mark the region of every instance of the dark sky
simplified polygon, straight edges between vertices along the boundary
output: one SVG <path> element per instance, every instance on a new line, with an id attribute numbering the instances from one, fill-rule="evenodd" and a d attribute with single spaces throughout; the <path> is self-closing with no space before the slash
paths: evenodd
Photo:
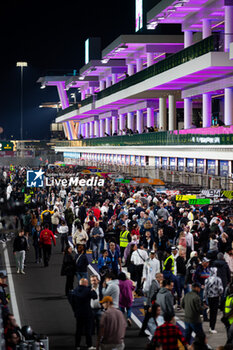
<path id="1" fill-rule="evenodd" d="M 24 139 L 49 139 L 49 126 L 56 116 L 56 111 L 52 109 L 38 108 L 42 102 L 58 101 L 58 96 L 55 88 L 40 89 L 40 85 L 35 82 L 48 69 L 62 69 L 66 70 L 79 69 L 84 65 L 84 42 L 89 37 L 98 36 L 102 37 L 102 49 L 121 34 L 134 33 L 135 0 L 103 0 L 99 1 L 77 0 L 62 1 L 46 0 L 12 0 L 0 5 L 1 70 L 0 89 L 1 112 L 0 125 L 5 129 L 2 138 L 9 139 L 13 134 L 13 139 L 19 139 L 20 133 L 20 68 L 16 68 L 16 61 L 27 61 L 29 66 L 24 71 Z M 151 9 L 159 0 L 145 0 L 147 9 Z M 155 33 L 161 32 L 161 28 L 157 27 Z"/>

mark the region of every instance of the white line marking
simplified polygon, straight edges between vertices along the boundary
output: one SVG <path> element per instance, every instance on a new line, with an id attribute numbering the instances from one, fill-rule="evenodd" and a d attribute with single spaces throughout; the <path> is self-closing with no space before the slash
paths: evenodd
<path id="1" fill-rule="evenodd" d="M 135 324 L 141 329 L 142 325 L 142 323 L 134 313 L 132 311 L 132 313 L 131 317 Z M 89 264 L 88 267 L 91 271 L 93 274 L 98 275 L 99 279 L 100 277 L 100 275 L 99 274 L 91 264 Z M 185 323 L 176 316 L 175 318 L 178 324 L 184 329 L 185 329 Z M 151 340 L 152 336 L 149 330 L 146 329 L 145 332 Z M 126 273 L 127 273 L 127 269 L 123 269 L 125 268 L 121 269 Z M 192 337 L 194 334 L 193 332 Z"/>
<path id="2" fill-rule="evenodd" d="M 5 262 L 7 274 L 8 283 L 10 292 L 11 302 L 12 307 L 12 311 L 19 327 L 21 328 L 21 321 L 18 308 L 16 294 L 15 290 L 14 285 L 11 268 L 9 258 L 7 247 L 6 243 L 3 243 L 3 247 Z"/>

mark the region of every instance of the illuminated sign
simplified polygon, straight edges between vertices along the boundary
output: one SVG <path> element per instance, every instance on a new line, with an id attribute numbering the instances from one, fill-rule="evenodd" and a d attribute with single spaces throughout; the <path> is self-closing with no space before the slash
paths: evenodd
<path id="1" fill-rule="evenodd" d="M 89 62 L 89 40 L 88 38 L 85 42 L 85 64 L 88 64 Z"/>
<path id="2" fill-rule="evenodd" d="M 135 32 L 137 32 L 141 29 L 143 28 L 143 0 L 136 0 L 135 6 L 136 10 L 135 15 Z"/>
<path id="3" fill-rule="evenodd" d="M 188 201 L 190 199 L 196 199 L 196 195 L 176 195 L 176 200 L 179 201 Z"/>
<path id="4" fill-rule="evenodd" d="M 207 160 L 207 174 L 214 175 L 215 175 L 216 170 L 215 166 L 216 168 L 216 161 L 214 160 Z"/>
<path id="5" fill-rule="evenodd" d="M 229 162 L 224 160 L 220 160 L 219 164 L 220 168 L 220 176 L 224 176 L 224 177 L 228 176 L 229 171 L 228 166 L 229 168 Z"/>
<path id="6" fill-rule="evenodd" d="M 4 142 L 0 142 L 0 151 L 13 151 L 14 144 L 12 142 L 2 141 Z"/>
<path id="7" fill-rule="evenodd" d="M 189 204 L 192 205 L 199 205 L 206 204 L 210 204 L 210 199 L 206 198 L 200 198 L 198 199 L 189 199 Z"/>

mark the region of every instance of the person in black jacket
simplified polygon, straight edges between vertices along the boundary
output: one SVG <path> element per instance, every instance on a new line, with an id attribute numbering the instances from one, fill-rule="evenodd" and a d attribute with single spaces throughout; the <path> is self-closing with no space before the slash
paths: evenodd
<path id="1" fill-rule="evenodd" d="M 64 253 L 64 256 L 62 265 L 61 270 L 61 274 L 62 276 L 66 276 L 65 295 L 68 296 L 69 291 L 73 289 L 74 276 L 75 272 L 75 261 L 72 255 L 72 247 L 70 246 L 66 246 Z"/>
<path id="2" fill-rule="evenodd" d="M 24 269 L 24 264 L 26 251 L 28 248 L 28 243 L 26 238 L 24 235 L 24 231 L 25 230 L 21 229 L 18 234 L 18 236 L 14 239 L 13 246 L 13 252 L 15 256 L 16 260 L 17 269 L 17 273 L 25 274 Z"/>
<path id="3" fill-rule="evenodd" d="M 75 288 L 72 292 L 69 293 L 68 298 L 74 312 L 76 320 L 76 328 L 75 347 L 79 348 L 81 340 L 81 335 L 84 334 L 86 335 L 86 342 L 89 349 L 92 349 L 92 338 L 91 334 L 92 326 L 92 312 L 90 304 L 91 299 L 97 299 L 97 295 L 95 291 L 88 287 L 88 280 L 82 277 L 79 282 L 79 286 Z"/>
<path id="4" fill-rule="evenodd" d="M 77 247 L 78 253 L 75 257 L 76 271 L 77 278 L 79 284 L 80 279 L 83 278 L 87 278 L 87 267 L 89 264 L 87 257 L 85 253 L 85 245 L 79 244 Z"/>
<path id="5" fill-rule="evenodd" d="M 9 301 L 7 297 L 7 295 L 5 289 L 7 287 L 6 280 L 7 276 L 5 273 L 1 272 L 0 273 L 0 304 L 2 315 L 3 320 L 5 323 L 8 313 L 9 315 L 9 310 L 8 305 Z"/>

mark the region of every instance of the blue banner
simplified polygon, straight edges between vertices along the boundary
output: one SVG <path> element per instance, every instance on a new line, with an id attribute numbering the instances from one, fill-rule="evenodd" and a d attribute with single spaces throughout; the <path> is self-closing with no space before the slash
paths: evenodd
<path id="1" fill-rule="evenodd" d="M 158 168 L 159 166 L 159 157 L 155 157 L 155 168 Z"/>
<path id="2" fill-rule="evenodd" d="M 219 161 L 220 169 L 220 176 L 227 177 L 229 173 L 229 161 L 221 160 Z"/>
<path id="3" fill-rule="evenodd" d="M 207 174 L 214 175 L 216 174 L 216 161 L 214 160 L 207 160 Z"/>
<path id="4" fill-rule="evenodd" d="M 200 174 L 204 174 L 204 159 L 197 159 L 196 164 L 196 172 Z"/>
<path id="5" fill-rule="evenodd" d="M 172 171 L 176 170 L 176 158 L 172 157 L 170 159 L 170 170 L 174 170 Z"/>
<path id="6" fill-rule="evenodd" d="M 178 171 L 184 171 L 184 158 L 178 158 Z"/>
<path id="7" fill-rule="evenodd" d="M 168 165 L 167 162 L 167 157 L 162 157 L 162 169 L 165 170 L 166 170 Z"/>
<path id="8" fill-rule="evenodd" d="M 194 172 L 194 159 L 190 158 L 187 158 L 187 171 L 190 172 Z"/>

